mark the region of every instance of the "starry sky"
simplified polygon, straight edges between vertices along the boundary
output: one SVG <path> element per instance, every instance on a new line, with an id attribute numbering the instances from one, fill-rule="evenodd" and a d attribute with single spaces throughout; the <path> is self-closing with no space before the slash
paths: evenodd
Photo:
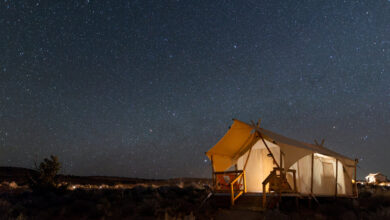
<path id="1" fill-rule="evenodd" d="M 204 153 L 222 137 L 235 118 L 245 121 L 262 119 L 262 127 L 299 140 L 312 143 L 325 137 L 325 146 L 349 157 L 360 159 L 358 177 L 362 178 L 369 172 L 380 171 L 390 176 L 388 161 L 390 151 L 390 1 L 384 0 L 304 1 L 288 0 L 230 1 L 224 0 L 200 1 L 121 1 L 71 1 L 1 0 L 0 8 L 0 166 L 15 166 L 32 168 L 34 163 L 51 154 L 58 155 L 63 167 L 62 173 L 78 175 L 102 175 L 153 178 L 188 177 L 209 177 L 211 172 L 210 163 Z"/>

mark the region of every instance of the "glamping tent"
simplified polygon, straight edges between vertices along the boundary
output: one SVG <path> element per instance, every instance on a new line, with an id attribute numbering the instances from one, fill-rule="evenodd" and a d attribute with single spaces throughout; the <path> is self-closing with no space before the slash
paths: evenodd
<path id="1" fill-rule="evenodd" d="M 259 124 L 249 124 L 233 119 L 234 122 L 228 131 L 220 141 L 205 154 L 212 160 L 213 176 L 213 184 L 216 191 L 223 191 L 231 193 L 232 206 L 237 198 L 244 193 L 261 193 L 263 196 L 263 205 L 265 205 L 266 195 L 272 193 L 287 194 L 301 196 L 345 196 L 350 197 L 357 196 L 356 181 L 356 165 L 357 161 L 344 156 L 330 150 L 317 143 L 315 145 L 301 142 L 275 133 L 266 129 L 260 128 Z"/>
<path id="2" fill-rule="evenodd" d="M 371 173 L 367 176 L 365 178 L 367 183 L 372 184 L 378 184 L 384 182 L 388 181 L 387 180 L 387 177 L 381 173 L 379 172 L 377 173 Z"/>

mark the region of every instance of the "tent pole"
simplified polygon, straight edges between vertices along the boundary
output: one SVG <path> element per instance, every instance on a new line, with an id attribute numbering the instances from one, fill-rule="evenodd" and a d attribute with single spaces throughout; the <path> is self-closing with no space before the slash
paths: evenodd
<path id="1" fill-rule="evenodd" d="M 250 157 L 253 146 L 250 148 L 250 149 L 247 157 L 244 165 L 243 170 L 245 170 L 248 162 L 249 158 Z"/>
<path id="2" fill-rule="evenodd" d="M 281 168 L 280 167 L 271 151 L 270 150 L 263 137 L 260 131 L 260 128 L 258 126 L 257 127 L 253 121 L 252 122 L 252 126 L 256 131 L 267 149 L 272 158 L 274 163 L 276 164 L 277 168 Z"/>
<path id="3" fill-rule="evenodd" d="M 250 149 L 247 157 L 243 168 L 244 176 L 244 184 L 245 194 L 246 192 L 246 180 L 245 171 L 249 158 L 250 157 L 253 146 L 252 144 L 252 147 Z M 242 179 L 240 179 L 239 184 L 241 184 Z M 237 168 L 237 163 L 236 166 Z M 237 169 L 236 170 L 237 172 Z"/>
<path id="4" fill-rule="evenodd" d="M 312 153 L 311 168 L 311 194 L 313 194 L 313 179 L 314 165 L 314 153 Z"/>
<path id="5" fill-rule="evenodd" d="M 336 171 L 335 186 L 335 197 L 337 197 L 338 191 L 337 187 L 338 181 L 338 159 L 336 159 Z"/>
<path id="6" fill-rule="evenodd" d="M 267 149 L 272 158 L 274 163 L 276 164 L 277 168 L 281 168 L 280 167 L 275 158 L 273 154 L 270 150 L 270 149 L 266 143 L 263 137 L 257 127 L 256 130 L 257 131 L 259 135 L 262 140 L 262 141 Z"/>

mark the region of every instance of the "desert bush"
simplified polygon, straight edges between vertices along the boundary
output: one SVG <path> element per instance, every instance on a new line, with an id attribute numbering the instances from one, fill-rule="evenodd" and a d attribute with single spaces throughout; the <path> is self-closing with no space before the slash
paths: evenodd
<path id="1" fill-rule="evenodd" d="M 58 181 L 57 178 L 57 174 L 61 167 L 61 165 L 59 161 L 57 156 L 51 155 L 50 158 L 44 158 L 44 160 L 40 163 L 39 167 L 36 166 L 38 173 L 29 178 L 30 180 L 30 186 L 34 191 L 49 190 L 58 189 L 59 187 Z M 65 188 L 68 186 L 63 186 L 61 187 Z"/>

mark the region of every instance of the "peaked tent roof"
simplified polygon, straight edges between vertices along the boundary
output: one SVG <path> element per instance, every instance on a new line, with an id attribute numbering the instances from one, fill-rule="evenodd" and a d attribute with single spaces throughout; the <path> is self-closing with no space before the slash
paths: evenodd
<path id="1" fill-rule="evenodd" d="M 219 142 L 205 154 L 210 158 L 213 156 L 214 168 L 217 171 L 223 171 L 227 169 L 236 162 L 237 158 L 241 156 L 249 150 L 260 138 L 256 133 L 255 130 L 261 133 L 264 139 L 280 146 L 281 150 L 285 153 L 285 164 L 288 168 L 301 158 L 312 153 L 318 153 L 336 158 L 342 162 L 345 166 L 353 166 L 355 162 L 354 160 L 321 146 L 301 142 L 294 139 L 283 136 L 262 128 L 257 128 L 244 122 L 234 119 L 234 122 L 229 130 Z"/>

